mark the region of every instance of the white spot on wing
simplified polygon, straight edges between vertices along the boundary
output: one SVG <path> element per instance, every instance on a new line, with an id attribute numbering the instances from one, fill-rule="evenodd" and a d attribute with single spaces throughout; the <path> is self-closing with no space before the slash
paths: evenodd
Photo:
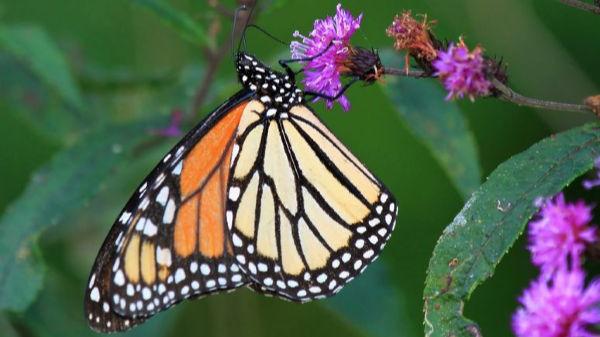
<path id="1" fill-rule="evenodd" d="M 179 161 L 175 167 L 172 172 L 175 175 L 180 175 L 182 170 L 182 161 Z"/>
<path id="2" fill-rule="evenodd" d="M 232 166 L 239 153 L 239 146 L 238 144 L 234 144 L 232 152 L 231 163 Z"/>
<path id="3" fill-rule="evenodd" d="M 149 219 L 146 222 L 143 233 L 147 236 L 151 237 L 155 235 L 157 235 L 156 234 L 158 230 L 157 226 Z"/>
<path id="4" fill-rule="evenodd" d="M 233 222 L 233 215 L 232 211 L 227 211 L 226 214 L 226 219 L 228 227 L 231 231 L 232 228 Z"/>
<path id="5" fill-rule="evenodd" d="M 380 222 L 381 221 L 377 218 L 372 218 L 374 219 L 369 220 L 369 224 L 372 228 L 373 227 L 379 224 Z"/>
<path id="6" fill-rule="evenodd" d="M 185 279 L 186 275 L 185 276 L 185 272 L 182 268 L 178 268 L 175 274 L 175 283 L 179 283 Z"/>
<path id="7" fill-rule="evenodd" d="M 123 212 L 120 217 L 118 221 L 122 223 L 125 224 L 128 222 L 131 217 L 131 213 L 129 212 Z"/>
<path id="8" fill-rule="evenodd" d="M 146 219 L 145 217 L 141 217 L 136 224 L 135 229 L 137 231 L 141 231 L 143 230 L 146 223 Z"/>
<path id="9" fill-rule="evenodd" d="M 144 183 L 138 190 L 139 193 L 143 193 L 146 190 L 147 186 L 147 182 L 144 182 Z"/>
<path id="10" fill-rule="evenodd" d="M 96 275 L 94 272 L 90 278 L 89 285 L 88 283 L 88 288 L 92 288 L 92 286 L 93 286 L 95 282 Z"/>
<path id="11" fill-rule="evenodd" d="M 169 224 L 173 221 L 176 208 L 175 203 L 173 199 L 170 199 L 167 203 L 163 216 L 163 223 L 168 224 Z"/>
<path id="12" fill-rule="evenodd" d="M 157 202 L 163 206 L 165 206 L 166 203 L 169 195 L 169 188 L 168 186 L 164 186 L 160 191 L 157 196 L 156 199 Z"/>
<path id="13" fill-rule="evenodd" d="M 139 206 L 139 209 L 146 210 L 146 209 L 148 206 L 150 202 L 150 201 L 147 197 L 143 199 Z"/>
<path id="14" fill-rule="evenodd" d="M 125 284 L 125 280 L 124 275 L 122 271 L 123 270 L 118 270 L 116 274 L 115 273 L 114 282 L 117 286 L 122 286 Z"/>
<path id="15" fill-rule="evenodd" d="M 171 255 L 171 251 L 167 248 L 162 249 L 160 246 L 157 246 L 156 251 L 156 259 L 157 263 L 161 265 L 170 266 L 172 262 Z"/>
<path id="16" fill-rule="evenodd" d="M 94 287 L 90 293 L 90 299 L 95 302 L 99 302 L 100 298 L 100 295 L 98 287 Z"/>
<path id="17" fill-rule="evenodd" d="M 236 186 L 234 186 L 229 189 L 229 199 L 233 201 L 237 201 L 240 195 L 240 188 Z"/>
<path id="18" fill-rule="evenodd" d="M 143 288 L 142 292 L 142 296 L 144 300 L 147 300 L 151 298 L 151 292 L 149 288 L 145 287 L 146 288 Z"/>

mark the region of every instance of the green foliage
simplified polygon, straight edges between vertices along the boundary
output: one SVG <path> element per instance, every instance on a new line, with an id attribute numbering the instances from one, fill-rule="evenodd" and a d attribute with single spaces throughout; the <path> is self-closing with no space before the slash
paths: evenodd
<path id="1" fill-rule="evenodd" d="M 3 314 L 0 314 L 0 331 L 2 331 L 4 337 L 17 337 L 19 336 L 17 332 L 12 326 L 7 316 Z"/>
<path id="2" fill-rule="evenodd" d="M 35 75 L 58 93 L 67 104 L 76 109 L 82 109 L 84 104 L 81 94 L 65 57 L 56 44 L 44 30 L 36 26 L 16 25 L 0 25 L 0 48 L 10 53 L 21 62 L 28 66 Z"/>
<path id="3" fill-rule="evenodd" d="M 407 126 L 422 143 L 428 148 L 432 155 L 439 163 L 462 196 L 466 200 L 479 185 L 481 176 L 475 140 L 460 110 L 455 103 L 447 102 L 444 99 L 445 94 L 438 83 L 429 79 L 418 79 L 398 77 L 392 77 L 386 80 L 385 91 L 393 103 L 395 108 Z M 382 60 L 386 66 L 400 67 L 404 64 L 404 60 L 399 53 L 390 50 L 386 50 L 381 53 Z"/>
<path id="4" fill-rule="evenodd" d="M 45 337 L 63 336 L 90 337 L 99 335 L 86 326 L 85 318 L 81 311 L 81 299 L 83 289 L 78 289 L 78 282 L 67 275 L 60 274 L 55 271 L 50 271 L 47 276 L 44 288 L 41 292 L 38 300 L 24 314 L 23 321 L 27 322 L 27 326 L 36 336 Z M 169 330 L 173 328 L 174 314 L 167 313 L 162 315 L 160 319 L 148 322 L 137 329 L 129 331 L 125 336 L 132 337 L 139 337 L 148 336 L 159 337 L 168 335 Z"/>
<path id="5" fill-rule="evenodd" d="M 536 211 L 535 198 L 555 195 L 573 180 L 589 170 L 600 153 L 600 124 L 588 124 L 588 125 L 547 138 L 520 154 L 515 156 L 499 166 L 467 202 L 464 207 L 449 226 L 445 229 L 434 250 L 429 266 L 424 294 L 425 328 L 426 336 L 461 336 L 470 337 L 479 335 L 477 324 L 462 315 L 466 301 L 480 284 L 493 275 L 494 270 L 504 255 L 522 233 L 526 224 Z"/>
<path id="6" fill-rule="evenodd" d="M 49 227 L 63 221 L 77 210 L 84 206 L 88 200 L 100 190 L 103 183 L 111 174 L 131 156 L 132 150 L 148 137 L 147 132 L 149 127 L 156 124 L 147 122 L 139 122 L 131 125 L 113 126 L 92 132 L 73 146 L 58 153 L 47 166 L 37 172 L 22 195 L 9 206 L 0 220 L 0 309 L 8 309 L 18 311 L 24 310 L 35 298 L 42 285 L 43 268 L 35 242 L 42 232 Z"/>
<path id="7" fill-rule="evenodd" d="M 397 287 L 390 283 L 390 278 L 387 265 L 376 262 L 369 267 L 367 272 L 347 286 L 339 295 L 327 300 L 327 306 L 336 312 L 359 331 L 364 331 L 368 336 L 377 337 L 385 337 L 404 336 L 403 326 L 407 322 L 401 322 L 402 312 L 401 304 L 396 299 L 398 295 Z"/>
<path id="8" fill-rule="evenodd" d="M 180 11 L 171 5 L 165 0 L 131 0 L 135 3 L 148 9 L 158 16 L 165 24 L 173 29 L 185 39 L 195 44 L 204 45 L 211 47 L 214 46 L 214 42 L 208 35 L 205 29 L 184 12 Z"/>
<path id="9" fill-rule="evenodd" d="M 237 1 L 218 1 L 225 11 L 218 12 L 203 2 L 183 0 L 69 1 L 8 0 L 3 3 L 0 39 L 0 171 L 2 175 L 0 227 L 0 336 L 93 336 L 82 314 L 82 299 L 90 266 L 109 227 L 135 187 L 177 139 L 159 139 L 148 134 L 148 129 L 164 126 L 167 120 L 151 117 L 177 110 L 188 111 L 207 72 L 200 48 L 214 48 L 230 37 L 232 20 L 224 13 L 235 10 Z M 479 190 L 480 178 L 537 140 L 584 122 L 570 113 L 537 113 L 493 99 L 446 103 L 441 86 L 434 80 L 385 77 L 382 85 L 368 87 L 354 86 L 347 92 L 353 107 L 349 113 L 325 110 L 321 101 L 313 106 L 329 127 L 394 192 L 400 208 L 397 228 L 381 258 L 332 299 L 299 305 L 241 290 L 188 302 L 157 316 L 124 336 L 337 336 L 422 336 L 423 292 L 426 264 L 443 229 L 474 190 L 478 191 L 438 242 L 427 278 L 426 332 L 432 335 L 465 335 L 480 323 L 485 337 L 507 336 L 511 332 L 508 319 L 531 270 L 521 245 L 507 253 L 513 263 L 497 265 L 534 211 L 531 201 L 538 195 L 554 193 L 586 169 L 598 154 L 597 143 L 585 143 L 598 135 L 597 126 L 589 126 L 550 138 L 501 166 Z M 406 0 L 397 8 L 383 1 L 344 3 L 355 14 L 364 13 L 362 27 L 352 41 L 355 45 L 383 49 L 393 43 L 383 32 L 395 13 L 405 8 L 437 20 L 436 36 L 450 38 L 465 34 L 471 47 L 480 42 L 486 50 L 510 61 L 511 82 L 525 93 L 546 97 L 575 97 L 598 91 L 600 68 L 596 67 L 600 46 L 579 41 L 593 41 L 600 29 L 589 16 L 543 3 L 505 0 L 492 7 L 476 0 L 457 0 L 450 6 L 430 6 L 419 0 Z M 333 14 L 338 0 L 308 6 L 303 1 L 261 0 L 254 16 L 257 24 L 286 41 L 295 29 L 307 33 L 315 18 Z M 205 115 L 240 88 L 227 54 L 214 74 L 201 115 Z M 287 48 L 255 31 L 247 36 L 248 51 L 268 61 Z M 396 67 L 404 65 L 400 54 L 383 51 L 384 64 Z M 528 38 L 506 39 L 506 13 L 511 13 L 511 28 Z M 207 34 L 208 19 L 220 21 L 215 40 Z M 201 118 L 187 115 L 182 129 L 188 129 Z M 478 292 L 463 315 L 463 305 L 477 286 Z M 540 41 L 523 49 L 522 41 Z M 560 80 L 573 85 L 555 86 Z M 494 272 L 494 278 L 478 288 Z"/>

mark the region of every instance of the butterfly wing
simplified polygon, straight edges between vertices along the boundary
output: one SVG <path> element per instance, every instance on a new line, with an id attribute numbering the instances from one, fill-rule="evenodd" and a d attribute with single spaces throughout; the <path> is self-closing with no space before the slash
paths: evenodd
<path id="1" fill-rule="evenodd" d="M 247 277 L 241 273 L 233 258 L 229 232 L 225 222 L 225 203 L 231 156 L 239 122 L 251 94 L 246 91 L 242 91 L 218 108 L 179 142 L 151 172 L 128 202 L 113 226 L 101 248 L 92 270 L 87 286 L 84 306 L 89 325 L 97 331 L 108 332 L 125 330 L 184 299 L 233 289 L 248 283 Z"/>
<path id="2" fill-rule="evenodd" d="M 253 281 L 252 289 L 300 302 L 326 297 L 338 292 L 348 282 L 361 272 L 376 258 L 390 236 L 395 224 L 397 209 L 393 196 L 348 150 L 321 122 L 306 106 L 297 106 L 282 114 L 280 118 L 265 118 L 265 107 L 253 100 L 255 114 L 246 116 L 241 122 L 235 147 L 227 205 L 227 220 L 231 230 L 234 254 L 239 265 Z"/>

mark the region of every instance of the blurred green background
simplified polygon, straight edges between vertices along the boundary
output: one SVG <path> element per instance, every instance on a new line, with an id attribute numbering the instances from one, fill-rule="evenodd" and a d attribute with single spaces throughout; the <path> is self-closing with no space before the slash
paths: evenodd
<path id="1" fill-rule="evenodd" d="M 129 0 L 57 0 L 49 2 L 30 0 L 3 0 L 0 4 L 1 27 L 40 27 L 65 55 L 82 97 L 81 103 L 68 102 L 36 76 L 30 65 L 0 45 L 0 213 L 18 199 L 41 167 L 53 157 L 85 139 L 89 131 L 141 120 L 154 120 L 155 127 L 166 126 L 169 114 L 175 109 L 190 111 L 195 93 L 205 71 L 202 48 L 182 38 L 149 11 Z M 260 296 L 245 290 L 182 304 L 127 334 L 165 336 L 388 336 L 422 336 L 422 294 L 427 264 L 438 236 L 463 205 L 463 197 L 429 147 L 419 138 L 390 98 L 384 84 L 367 87 L 355 86 L 347 93 L 354 107 L 348 114 L 339 110 L 327 111 L 318 103 L 315 110 L 360 159 L 393 191 L 400 206 L 397 229 L 381 258 L 337 297 L 319 302 L 299 305 Z M 508 66 L 511 86 L 521 93 L 542 98 L 575 102 L 600 91 L 599 43 L 600 18 L 547 0 L 434 0 L 366 1 L 343 1 L 343 5 L 355 14 L 364 13 L 363 26 L 352 42 L 358 45 L 383 49 L 392 45 L 384 31 L 395 14 L 407 8 L 437 21 L 436 36 L 452 40 L 462 35 L 469 46 L 482 45 L 489 55 L 501 56 Z M 22 312 L 8 311 L 0 314 L 0 336 L 91 336 L 82 313 L 83 290 L 92 262 L 108 229 L 133 189 L 177 139 L 164 139 L 148 134 L 146 141 L 110 171 L 109 178 L 97 182 L 96 193 L 38 237 L 43 264 L 38 273 L 45 273 L 43 285 L 32 305 Z M 481 177 L 488 175 L 498 164 L 550 134 L 584 123 L 584 116 L 562 112 L 536 111 L 493 99 L 481 99 L 473 103 L 466 100 L 457 103 L 475 140 Z M 501 263 L 495 276 L 478 289 L 464 311 L 479 323 L 485 336 L 506 336 L 518 294 L 535 274 L 521 240 Z M 293 31 L 309 32 L 314 19 L 333 14 L 337 1 L 276 1 L 260 3 L 267 9 L 257 14 L 256 23 L 282 39 L 289 40 Z M 183 126 L 186 130 L 238 89 L 229 56 L 220 65 L 209 94 L 198 114 Z M 270 63 L 287 51 L 283 46 L 254 31 L 248 35 L 249 50 Z M 176 0 L 169 2 L 204 26 L 219 15 L 204 1 Z M 443 103 L 439 92 L 410 90 L 417 100 Z M 222 17 L 219 36 L 221 42 L 231 31 L 231 20 Z M 221 1 L 224 7 L 235 8 L 235 1 Z M 24 287 L 21 292 L 38 291 Z"/>

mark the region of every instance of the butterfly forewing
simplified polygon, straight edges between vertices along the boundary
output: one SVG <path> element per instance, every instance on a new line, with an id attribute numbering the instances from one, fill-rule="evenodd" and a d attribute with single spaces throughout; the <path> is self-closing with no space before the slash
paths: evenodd
<path id="1" fill-rule="evenodd" d="M 273 117 L 268 115 L 269 108 L 255 101 L 249 104 L 254 106 L 252 115 L 241 117 L 250 120 L 238 129 L 237 150 L 238 154 L 233 160 L 227 208 L 231 227 L 233 248 L 239 265 L 255 283 L 252 288 L 296 301 L 305 301 L 329 296 L 337 292 L 376 258 L 390 236 L 396 219 L 397 206 L 390 193 L 331 133 L 309 109 L 303 106 L 296 106 L 287 111 L 278 111 Z"/>
<path id="2" fill-rule="evenodd" d="M 175 146 L 139 187 L 117 219 L 101 249 L 90 276 L 85 302 L 85 310 L 90 326 L 99 331 L 121 331 L 130 327 L 186 298 L 201 296 L 238 287 L 248 283 L 248 279 L 241 271 L 233 258 L 233 252 L 225 217 L 225 204 L 231 157 L 235 141 L 237 127 L 247 102 L 248 92 L 241 92 L 227 104 L 219 108 Z"/>

